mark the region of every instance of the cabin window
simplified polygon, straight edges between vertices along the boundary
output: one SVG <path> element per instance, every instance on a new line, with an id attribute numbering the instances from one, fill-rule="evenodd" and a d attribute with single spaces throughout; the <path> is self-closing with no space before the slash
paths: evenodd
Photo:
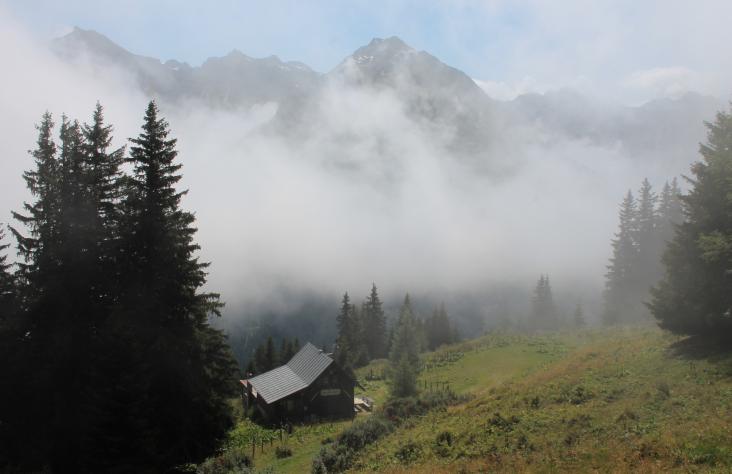
<path id="1" fill-rule="evenodd" d="M 295 408 L 295 401 L 293 400 L 287 400 L 285 404 L 286 411 L 289 412 L 293 412 Z"/>

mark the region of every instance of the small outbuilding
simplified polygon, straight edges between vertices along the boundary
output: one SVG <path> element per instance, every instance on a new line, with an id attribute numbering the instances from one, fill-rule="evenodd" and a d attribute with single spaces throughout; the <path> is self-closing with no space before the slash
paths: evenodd
<path id="1" fill-rule="evenodd" d="M 254 408 L 265 421 L 272 423 L 288 421 L 314 421 L 320 419 L 351 418 L 354 416 L 354 389 L 356 381 L 329 356 L 312 344 L 308 343 L 284 365 L 246 380 L 241 380 L 242 398 L 245 409 Z"/>

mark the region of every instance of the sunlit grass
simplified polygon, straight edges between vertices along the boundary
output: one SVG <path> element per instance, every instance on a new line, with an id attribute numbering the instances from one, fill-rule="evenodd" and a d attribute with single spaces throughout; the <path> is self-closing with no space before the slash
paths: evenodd
<path id="1" fill-rule="evenodd" d="M 621 471 L 666 472 L 670 470 L 731 472 L 732 466 L 732 388 L 731 355 L 716 356 L 714 360 L 685 358 L 672 353 L 669 348 L 679 339 L 650 326 L 582 332 L 516 341 L 509 346 L 486 349 L 464 357 L 438 375 L 452 381 L 456 390 L 470 390 L 478 396 L 463 405 L 416 420 L 362 452 L 357 465 L 362 472 L 460 472 L 498 471 L 503 472 L 616 472 Z M 436 437 L 443 432 L 450 432 L 451 445 L 439 444 Z M 417 453 L 405 460 L 404 452 Z"/>

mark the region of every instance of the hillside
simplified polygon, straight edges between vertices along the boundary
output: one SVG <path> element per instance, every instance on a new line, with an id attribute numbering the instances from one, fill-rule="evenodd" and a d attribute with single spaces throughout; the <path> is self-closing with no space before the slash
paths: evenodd
<path id="1" fill-rule="evenodd" d="M 426 416 L 367 449 L 360 457 L 357 470 L 364 472 L 453 472 L 457 469 L 503 471 L 631 471 L 707 470 L 715 468 L 727 472 L 732 466 L 732 434 L 729 429 L 732 416 L 732 355 L 701 351 L 690 341 L 670 336 L 653 327 L 615 329 L 510 341 L 505 347 L 484 349 L 480 346 L 452 365 L 427 372 L 424 377 L 431 378 L 435 372 L 458 388 L 476 394 L 475 398 L 468 403 Z M 499 368 L 508 363 L 514 378 Z"/>
<path id="2" fill-rule="evenodd" d="M 729 472 L 732 467 L 732 435 L 728 428 L 732 422 L 732 355 L 700 347 L 692 340 L 671 336 L 652 326 L 580 331 L 540 336 L 489 335 L 424 355 L 427 368 L 420 377 L 421 386 L 438 390 L 437 382 L 471 398 L 467 402 L 406 421 L 396 431 L 364 449 L 357 458 L 352 472 L 530 472 L 705 471 Z M 257 448 L 254 465 L 258 471 L 269 468 L 279 472 L 306 472 L 322 444 L 350 422 L 298 428 L 288 442 L 294 456 L 279 461 L 274 457 L 274 447 Z M 367 374 L 379 376 L 384 366 L 381 361 L 359 370 L 366 392 L 382 404 L 387 394 L 382 380 L 365 381 Z"/>

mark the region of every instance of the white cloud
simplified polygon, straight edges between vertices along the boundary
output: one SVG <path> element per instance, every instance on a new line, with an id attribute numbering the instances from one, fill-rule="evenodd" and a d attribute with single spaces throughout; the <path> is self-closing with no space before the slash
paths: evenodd
<path id="1" fill-rule="evenodd" d="M 698 91 L 706 89 L 705 82 L 700 74 L 688 68 L 680 66 L 674 67 L 658 67 L 634 72 L 621 82 L 622 85 L 629 88 L 638 90 L 645 94 L 650 94 L 654 96 L 677 98 L 690 91 Z"/>
<path id="2" fill-rule="evenodd" d="M 530 286 L 538 272 L 550 272 L 557 285 L 575 278 L 599 288 L 608 252 L 608 241 L 616 225 L 616 203 L 627 187 L 659 172 L 623 154 L 621 150 L 561 139 L 539 144 L 510 130 L 503 131 L 511 147 L 495 158 L 518 166 L 511 179 L 499 180 L 468 167 L 452 156 L 442 137 L 426 132 L 407 115 L 400 97 L 381 91 L 335 88 L 324 91 L 308 142 L 295 147 L 276 135 L 259 133 L 255 125 L 271 118 L 271 108 L 226 113 L 201 106 L 163 110 L 179 140 L 185 187 L 191 188 L 184 205 L 196 213 L 203 258 L 212 261 L 210 282 L 232 306 L 252 300 L 271 299 L 279 284 L 334 292 L 363 287 L 374 281 L 386 290 L 485 289 L 493 282 L 520 279 Z M 0 49 L 5 67 L 0 95 L 0 126 L 6 138 L 0 142 L 0 196 L 2 220 L 26 198 L 20 173 L 32 164 L 26 153 L 36 139 L 33 125 L 45 110 L 87 120 L 98 98 L 105 105 L 108 120 L 115 125 L 118 143 L 138 132 L 146 98 L 122 72 L 69 66 L 56 59 L 0 11 Z M 532 74 L 513 82 L 476 81 L 485 89 L 505 98 L 531 91 L 545 92 L 550 84 L 572 83 L 586 88 L 587 76 L 568 73 L 544 82 Z M 634 79 L 639 86 L 649 87 L 661 81 L 646 73 Z M 523 57 L 516 64 L 539 64 L 530 58 Z M 529 123 L 520 133 L 536 133 Z"/>

